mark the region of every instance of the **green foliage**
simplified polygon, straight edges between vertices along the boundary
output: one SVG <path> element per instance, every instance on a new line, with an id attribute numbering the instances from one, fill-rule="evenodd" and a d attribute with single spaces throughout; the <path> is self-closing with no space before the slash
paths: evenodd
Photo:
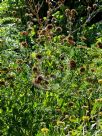
<path id="1" fill-rule="evenodd" d="M 90 27 L 86 26 L 82 27 L 82 29 L 78 31 L 76 39 L 72 33 L 64 33 L 66 32 L 64 21 L 66 22 L 66 18 L 63 12 L 66 8 L 62 6 L 61 11 L 57 11 L 53 12 L 53 16 L 56 21 L 54 25 L 46 23 L 48 16 L 43 18 L 46 21 L 41 24 L 33 24 L 31 19 L 32 17 L 26 20 L 24 6 L 24 1 L 17 1 L 5 0 L 0 8 L 0 77 L 0 135 L 5 136 L 63 136 L 68 135 L 75 136 L 79 136 L 83 135 L 88 136 L 101 136 L 102 132 L 102 73 L 101 75 L 102 67 L 102 39 L 100 35 L 101 34 L 101 24 L 97 24 Z M 75 29 L 71 27 L 66 30 L 71 32 Z M 26 21 L 26 25 L 22 25 L 22 21 Z M 23 10 L 22 11 L 22 17 L 19 10 L 19 9 Z M 15 2 L 13 7 L 11 2 Z M 98 33 L 99 35 L 94 35 L 94 33 Z M 10 12 L 6 12 L 9 8 Z M 72 23 L 67 21 L 70 25 Z M 90 48 L 86 46 L 92 46 Z M 77 26 L 76 24 L 75 30 Z"/>

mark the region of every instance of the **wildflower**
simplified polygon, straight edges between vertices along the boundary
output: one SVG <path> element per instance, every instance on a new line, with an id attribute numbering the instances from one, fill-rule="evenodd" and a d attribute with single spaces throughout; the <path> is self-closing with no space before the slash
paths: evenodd
<path id="1" fill-rule="evenodd" d="M 43 133 L 48 133 L 49 129 L 47 128 L 42 128 L 41 131 Z"/>
<path id="2" fill-rule="evenodd" d="M 100 84 L 102 84 L 102 79 L 99 79 L 98 82 Z"/>
<path id="3" fill-rule="evenodd" d="M 89 116 L 84 116 L 83 115 L 82 120 L 86 122 L 89 121 L 90 117 L 89 119 Z"/>
<path id="4" fill-rule="evenodd" d="M 60 126 L 65 126 L 65 122 L 61 121 L 57 121 L 57 125 Z"/>

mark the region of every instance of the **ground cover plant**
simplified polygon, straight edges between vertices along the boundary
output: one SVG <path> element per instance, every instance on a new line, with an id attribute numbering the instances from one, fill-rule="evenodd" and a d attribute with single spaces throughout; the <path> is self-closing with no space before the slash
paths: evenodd
<path id="1" fill-rule="evenodd" d="M 90 1 L 74 1 L 72 0 L 69 2 L 62 0 L 53 1 L 49 0 L 30 0 L 26 1 L 22 0 L 5 0 L 0 2 L 0 135 L 5 136 L 102 136 L 102 26 L 101 19 L 97 19 L 102 11 L 102 1 L 88 0 Z"/>

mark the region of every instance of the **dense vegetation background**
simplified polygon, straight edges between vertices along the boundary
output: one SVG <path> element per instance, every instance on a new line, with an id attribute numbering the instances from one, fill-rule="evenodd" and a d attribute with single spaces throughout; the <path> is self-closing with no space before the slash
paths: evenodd
<path id="1" fill-rule="evenodd" d="M 30 0 L 1 0 L 0 3 L 0 135 L 3 136 L 102 136 L 102 0 Z"/>

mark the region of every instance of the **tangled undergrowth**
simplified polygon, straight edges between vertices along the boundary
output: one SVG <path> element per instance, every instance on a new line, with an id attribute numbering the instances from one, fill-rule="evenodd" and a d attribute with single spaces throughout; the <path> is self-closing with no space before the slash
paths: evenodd
<path id="1" fill-rule="evenodd" d="M 101 35 L 97 36 L 94 42 L 92 35 L 95 31 L 101 34 L 101 23 L 96 24 L 90 27 L 85 28 L 76 40 L 71 34 L 67 35 L 62 34 L 62 27 L 58 26 L 52 26 L 52 24 L 47 24 L 45 29 L 38 29 L 36 25 L 27 23 L 30 28 L 22 25 L 22 20 L 13 9 L 7 13 L 8 5 L 5 0 L 2 4 L 2 7 L 0 7 L 0 70 L 0 135 L 5 136 L 83 136 L 101 136 L 102 132 L 102 40 Z M 88 37 L 90 34 L 90 41 L 84 36 L 86 35 L 80 35 L 85 33 Z M 58 17 L 58 12 L 52 15 Z M 87 45 L 87 42 L 91 44 L 89 48 Z M 10 17 L 11 13 L 15 16 Z"/>

